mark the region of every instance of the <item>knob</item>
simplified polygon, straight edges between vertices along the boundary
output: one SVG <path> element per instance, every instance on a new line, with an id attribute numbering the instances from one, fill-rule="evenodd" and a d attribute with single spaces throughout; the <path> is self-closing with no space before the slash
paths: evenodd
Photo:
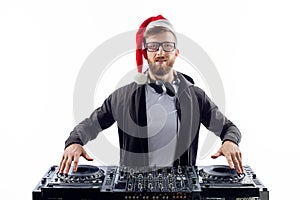
<path id="1" fill-rule="evenodd" d="M 180 166 L 179 165 L 177 170 L 178 174 L 181 174 L 182 172 L 182 170 Z"/>
<path id="2" fill-rule="evenodd" d="M 193 177 L 192 179 L 192 183 L 195 184 L 197 183 L 197 178 Z"/>
<path id="3" fill-rule="evenodd" d="M 42 178 L 41 180 L 41 184 L 45 184 L 46 182 L 46 178 Z"/>
<path id="4" fill-rule="evenodd" d="M 142 191 L 143 187 L 142 183 L 138 183 L 138 187 L 140 191 L 141 189 Z"/>
<path id="5" fill-rule="evenodd" d="M 132 188 L 132 184 L 128 184 L 128 190 L 130 190 L 131 192 Z"/>

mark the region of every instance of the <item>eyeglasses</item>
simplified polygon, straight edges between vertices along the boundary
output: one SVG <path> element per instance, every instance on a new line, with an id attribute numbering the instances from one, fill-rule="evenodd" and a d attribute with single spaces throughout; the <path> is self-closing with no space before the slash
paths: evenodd
<path id="1" fill-rule="evenodd" d="M 150 52 L 154 52 L 158 51 L 160 46 L 162 46 L 163 50 L 166 52 L 170 52 L 174 50 L 175 48 L 175 42 L 161 42 L 163 43 L 155 42 L 150 42 L 145 44 L 145 48 Z"/>

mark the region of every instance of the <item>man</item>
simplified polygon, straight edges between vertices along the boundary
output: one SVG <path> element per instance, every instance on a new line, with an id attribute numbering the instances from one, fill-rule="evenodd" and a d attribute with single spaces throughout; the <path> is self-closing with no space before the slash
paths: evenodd
<path id="1" fill-rule="evenodd" d="M 222 146 L 211 158 L 216 158 L 222 155 L 226 158 L 231 169 L 236 168 L 238 173 L 243 173 L 241 153 L 238 146 L 241 136 L 238 128 L 221 113 L 218 108 L 202 90 L 194 85 L 192 78 L 173 69 L 175 61 L 180 51 L 176 48 L 177 40 L 175 32 L 169 21 L 159 14 L 158 16 L 149 18 L 143 22 L 136 36 L 137 47 L 136 56 L 137 65 L 139 74 L 135 81 L 114 91 L 104 102 L 102 106 L 94 111 L 91 116 L 83 121 L 74 128 L 66 142 L 65 150 L 60 165 L 59 173 L 68 173 L 73 161 L 73 171 L 77 170 L 80 155 L 89 160 L 93 160 L 86 152 L 83 147 L 87 142 L 97 137 L 98 133 L 117 122 L 118 128 L 120 151 L 120 165 L 133 166 L 162 166 L 195 165 L 197 155 L 199 130 L 201 124 L 221 138 Z M 147 61 L 149 67 L 143 72 L 143 56 Z"/>

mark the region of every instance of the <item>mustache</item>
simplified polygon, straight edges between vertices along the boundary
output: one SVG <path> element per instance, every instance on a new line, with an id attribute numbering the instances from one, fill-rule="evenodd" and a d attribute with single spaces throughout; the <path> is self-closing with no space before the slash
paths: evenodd
<path id="1" fill-rule="evenodd" d="M 166 61 L 168 58 L 165 56 L 157 56 L 157 58 L 156 56 L 154 60 L 157 61 L 163 61 L 161 60 Z"/>

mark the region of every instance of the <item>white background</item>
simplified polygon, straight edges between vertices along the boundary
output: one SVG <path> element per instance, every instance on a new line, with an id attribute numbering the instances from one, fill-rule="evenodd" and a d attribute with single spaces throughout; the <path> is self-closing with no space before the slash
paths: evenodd
<path id="1" fill-rule="evenodd" d="M 49 167 L 59 163 L 64 147 L 64 142 L 75 124 L 73 113 L 73 95 L 76 79 L 84 61 L 96 47 L 117 34 L 138 28 L 142 21 L 151 16 L 161 14 L 172 22 L 176 30 L 193 40 L 203 48 L 213 61 L 222 79 L 226 97 L 226 114 L 241 130 L 243 137 L 240 147 L 244 157 L 244 164 L 250 165 L 270 191 L 270 199 L 295 199 L 297 195 L 299 172 L 295 162 L 300 154 L 298 137 L 299 113 L 299 63 L 300 43 L 299 6 L 296 0 L 274 1 L 269 0 L 251 1 L 236 0 L 222 1 L 127 1 L 9 1 L 0 3 L 0 89 L 1 95 L 0 112 L 1 130 L 0 199 L 31 199 L 32 190 Z M 130 54 L 132 59 L 121 65 L 129 70 L 135 69 L 135 54 Z M 201 165 L 225 163 L 223 158 L 212 161 L 209 157 L 201 160 Z M 101 100 L 95 102 L 95 107 L 101 105 Z M 89 164 L 99 164 L 95 161 Z"/>

